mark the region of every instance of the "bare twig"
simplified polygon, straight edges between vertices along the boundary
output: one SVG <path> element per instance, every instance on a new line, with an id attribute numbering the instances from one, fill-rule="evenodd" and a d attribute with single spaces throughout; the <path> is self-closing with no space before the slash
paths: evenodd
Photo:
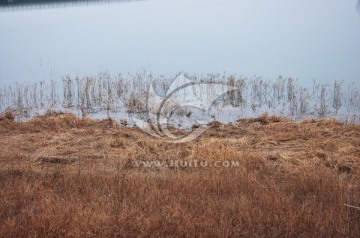
<path id="1" fill-rule="evenodd" d="M 360 210 L 360 207 L 349 205 L 347 204 L 343 204 L 347 207 L 353 208 L 359 210 Z"/>

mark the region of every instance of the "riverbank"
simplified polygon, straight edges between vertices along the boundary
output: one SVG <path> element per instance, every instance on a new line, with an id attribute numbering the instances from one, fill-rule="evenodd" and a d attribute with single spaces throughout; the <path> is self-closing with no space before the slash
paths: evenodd
<path id="1" fill-rule="evenodd" d="M 1 213 L 0 236 L 12 237 L 17 236 L 162 236 L 204 237 L 208 236 L 227 237 L 280 237 L 308 236 L 319 237 L 358 237 L 360 233 L 360 202 L 360 125 L 344 124 L 332 119 L 308 120 L 296 123 L 281 117 L 271 116 L 242 120 L 232 125 L 212 123 L 210 128 L 195 141 L 179 144 L 164 143 L 143 133 L 140 129 L 126 127 L 110 119 L 104 120 L 79 119 L 71 114 L 51 113 L 23 123 L 14 122 L 11 118 L 0 118 L 0 129 L 1 145 L 0 152 L 0 209 Z M 207 166 L 190 166 L 194 161 L 207 162 Z M 149 161 L 164 161 L 167 163 L 144 163 Z"/>

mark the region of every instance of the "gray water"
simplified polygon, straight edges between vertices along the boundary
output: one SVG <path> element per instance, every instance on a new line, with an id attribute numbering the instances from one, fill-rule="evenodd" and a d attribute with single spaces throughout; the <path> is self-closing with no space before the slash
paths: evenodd
<path id="1" fill-rule="evenodd" d="M 360 13 L 357 7 L 357 0 L 271 0 L 149 0 L 145 1 L 99 1 L 95 4 L 63 4 L 18 7 L 14 8 L 0 8 L 0 88 L 16 83 L 58 80 L 67 75 L 81 77 L 106 72 L 114 75 L 120 73 L 133 73 L 146 71 L 155 75 L 173 76 L 179 72 L 201 75 L 211 72 L 234 74 L 250 77 L 260 75 L 266 79 L 276 79 L 279 75 L 295 77 L 301 84 L 308 84 L 315 79 L 319 82 L 342 80 L 346 83 L 360 81 Z"/>

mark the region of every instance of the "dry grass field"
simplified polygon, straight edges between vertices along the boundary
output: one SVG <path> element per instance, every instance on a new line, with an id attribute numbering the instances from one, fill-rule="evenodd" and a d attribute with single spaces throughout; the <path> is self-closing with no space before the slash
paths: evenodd
<path id="1" fill-rule="evenodd" d="M 128 128 L 111 120 L 101 120 L 79 119 L 70 114 L 50 113 L 23 123 L 14 122 L 10 115 L 0 118 L 0 237 L 201 237 L 360 237 L 360 125 L 346 125 L 332 119 L 308 120 L 297 123 L 278 117 L 265 115 L 259 118 L 242 120 L 234 125 L 223 125 L 216 123 L 195 141 L 181 144 L 164 143 L 149 136 L 134 128 Z M 238 161 L 239 167 L 135 167 L 133 161 L 168 161 L 176 160 L 189 161 Z"/>

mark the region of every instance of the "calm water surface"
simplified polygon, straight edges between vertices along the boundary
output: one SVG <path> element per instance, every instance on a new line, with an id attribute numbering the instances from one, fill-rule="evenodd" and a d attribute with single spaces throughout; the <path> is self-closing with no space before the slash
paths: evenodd
<path id="1" fill-rule="evenodd" d="M 156 75 L 166 75 L 170 76 L 182 71 L 192 74 L 205 74 L 211 72 L 237 73 L 246 77 L 261 75 L 266 79 L 275 78 L 279 75 L 292 76 L 305 84 L 310 83 L 315 79 L 320 82 L 337 80 L 352 81 L 360 81 L 360 16 L 356 0 L 272 0 L 149 0 L 145 1 L 106 1 L 93 4 L 61 4 L 37 7 L 0 8 L 0 88 L 17 82 L 30 82 L 44 80 L 60 80 L 64 75 L 79 76 L 94 75 L 106 71 L 112 74 L 121 73 L 134 73 L 145 70 Z"/>

